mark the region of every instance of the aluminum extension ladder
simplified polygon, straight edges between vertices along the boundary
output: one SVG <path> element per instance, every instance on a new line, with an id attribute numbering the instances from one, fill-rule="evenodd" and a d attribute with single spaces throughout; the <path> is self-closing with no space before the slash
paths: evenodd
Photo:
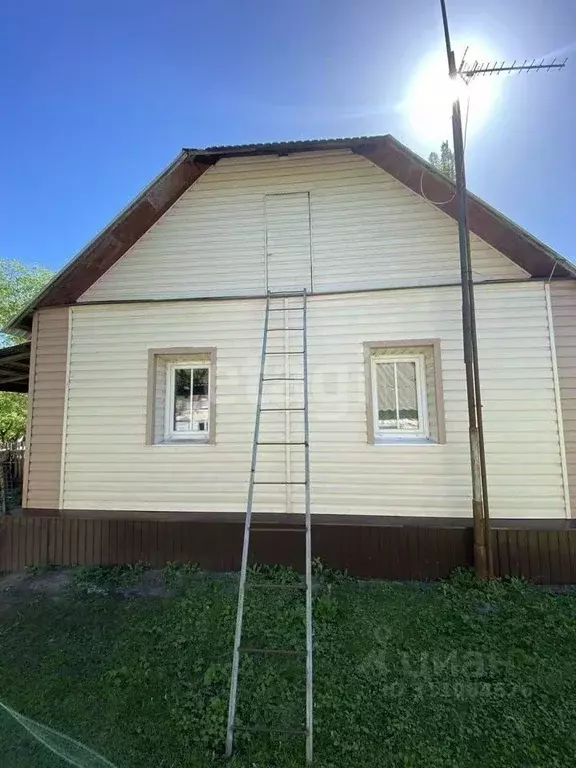
<path id="1" fill-rule="evenodd" d="M 238 730 L 295 734 L 300 733 L 306 737 L 306 761 L 311 764 L 313 756 L 313 638 L 312 615 L 312 577 L 310 487 L 307 342 L 307 290 L 301 292 L 281 293 L 267 293 L 259 382 L 244 533 L 231 680 L 226 741 L 226 757 L 232 757 L 235 734 Z M 249 653 L 299 655 L 297 650 L 242 647 L 242 635 L 245 594 L 253 586 L 247 578 L 255 485 L 304 485 L 305 529 L 290 529 L 305 533 L 305 584 L 294 584 L 295 588 L 305 589 L 306 595 L 305 614 L 306 636 L 306 719 L 305 728 L 299 729 L 268 728 L 256 725 L 237 727 L 236 720 L 239 666 L 243 655 Z M 304 448 L 304 481 L 256 481 L 259 446 L 267 445 L 298 445 Z M 261 414 L 268 411 L 302 411 L 304 418 L 304 441 L 291 442 L 287 433 L 285 441 L 260 441 Z M 263 408 L 262 404 L 265 385 L 268 381 L 300 381 L 303 386 L 302 401 L 303 407 L 295 408 L 287 407 Z M 302 356 L 302 377 L 266 376 L 266 363 L 269 355 L 287 355 L 285 354 Z M 302 347 L 296 351 L 268 351 L 268 335 L 276 331 L 302 331 Z M 271 312 L 284 312 L 282 328 L 270 327 L 270 316 Z M 302 302 L 300 306 L 272 306 L 279 300 L 301 298 Z M 263 530 L 281 532 L 287 529 L 272 524 Z M 301 312 L 301 324 L 288 320 Z M 259 586 L 287 586 L 268 582 Z"/>

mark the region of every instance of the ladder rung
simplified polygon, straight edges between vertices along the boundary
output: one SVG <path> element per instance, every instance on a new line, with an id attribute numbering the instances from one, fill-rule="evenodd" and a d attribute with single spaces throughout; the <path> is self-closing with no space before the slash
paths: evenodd
<path id="1" fill-rule="evenodd" d="M 292 355 L 296 354 L 303 355 L 305 351 L 301 350 L 297 350 L 299 351 L 290 351 L 278 352 L 274 351 L 270 352 L 266 351 L 266 355 L 284 355 L 288 354 Z"/>
<path id="2" fill-rule="evenodd" d="M 282 445 L 287 446 L 291 445 L 300 446 L 304 446 L 308 444 L 303 441 L 288 441 L 290 442 L 282 441 L 262 441 L 257 443 L 257 445 Z"/>
<path id="3" fill-rule="evenodd" d="M 292 532 L 305 533 L 307 528 L 285 527 L 275 526 L 274 525 L 270 527 L 265 527 L 251 528 L 251 533 L 262 532 Z"/>
<path id="4" fill-rule="evenodd" d="M 262 379 L 264 380 L 262 381 L 304 381 L 304 377 L 266 377 Z"/>
<path id="5" fill-rule="evenodd" d="M 234 730 L 237 731 L 258 732 L 265 733 L 277 733 L 297 735 L 307 735 L 307 729 L 300 729 L 278 728 L 263 726 L 254 726 L 234 725 Z"/>
<path id="6" fill-rule="evenodd" d="M 256 481 L 255 479 L 254 484 L 258 485 L 262 484 L 281 485 L 307 485 L 306 481 Z"/>
<path id="7" fill-rule="evenodd" d="M 307 588 L 305 584 L 295 583 L 286 583 L 264 582 L 250 582 L 246 585 L 250 588 L 268 588 L 293 589 L 305 591 Z"/>
<path id="8" fill-rule="evenodd" d="M 262 648 L 242 646 L 239 649 L 240 652 L 247 653 L 258 653 L 276 655 L 283 655 L 296 656 L 305 655 L 307 651 L 302 651 L 290 649 L 278 648 Z"/>
<path id="9" fill-rule="evenodd" d="M 305 330 L 301 327 L 285 327 L 283 328 L 272 328 L 268 329 L 268 333 L 274 332 L 285 331 L 301 331 Z"/>
<path id="10" fill-rule="evenodd" d="M 284 298 L 303 297 L 305 291 L 300 291 L 275 292 L 268 291 L 267 295 L 269 299 L 270 298 Z"/>
<path id="11" fill-rule="evenodd" d="M 283 411 L 303 411 L 306 409 L 303 407 L 273 407 L 271 408 L 260 408 L 261 412 Z"/>
<path id="12" fill-rule="evenodd" d="M 273 308 L 269 308 L 269 311 L 303 311 L 304 307 L 300 306 L 301 307 L 285 307 Z"/>

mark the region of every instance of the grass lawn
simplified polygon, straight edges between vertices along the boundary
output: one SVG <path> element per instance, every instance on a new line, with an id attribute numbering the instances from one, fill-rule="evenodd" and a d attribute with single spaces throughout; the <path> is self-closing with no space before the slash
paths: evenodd
<path id="1" fill-rule="evenodd" d="M 436 585 L 361 582 L 321 574 L 315 600 L 315 764 L 322 768 L 572 768 L 576 762 L 576 595 L 551 593 L 519 583 L 479 585 L 467 575 Z M 237 584 L 232 578 L 182 573 L 172 567 L 165 574 L 174 596 L 165 598 L 113 592 L 116 587 L 134 585 L 141 573 L 81 571 L 72 586 L 52 595 L 24 594 L 0 599 L 0 699 L 23 714 L 63 732 L 102 753 L 116 768 L 195 768 L 230 765 L 236 768 L 285 768 L 304 765 L 304 738 L 253 735 L 241 738 L 231 764 L 222 758 L 224 741 Z M 239 712 L 242 722 L 300 726 L 304 717 L 304 668 L 301 661 L 250 657 L 241 666 Z M 288 590 L 254 590 L 247 598 L 245 643 L 303 648 L 303 597 Z M 4 768 L 52 768 L 66 765 L 39 745 L 6 714 L 0 710 L 0 765 Z M 274 578 L 291 578 L 282 572 Z"/>

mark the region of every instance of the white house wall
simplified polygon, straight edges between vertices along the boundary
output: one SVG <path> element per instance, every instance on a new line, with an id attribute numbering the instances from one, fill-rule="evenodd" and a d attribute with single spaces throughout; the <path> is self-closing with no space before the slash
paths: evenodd
<path id="1" fill-rule="evenodd" d="M 241 512 L 245 509 L 264 311 L 263 299 L 74 307 L 71 311 L 71 354 L 65 443 L 64 508 L 70 510 L 149 510 Z M 448 287 L 312 297 L 309 302 L 309 355 L 312 499 L 314 512 L 421 516 L 464 516 L 470 514 L 470 481 L 459 289 Z M 542 283 L 478 286 L 477 303 L 491 506 L 494 517 L 561 517 L 565 515 L 546 308 Z M 372 445 L 367 442 L 363 342 L 440 338 L 447 441 L 445 445 Z M 148 348 L 217 347 L 216 445 L 145 445 Z M 297 478 L 302 464 L 296 446 L 288 458 L 283 447 L 262 454 L 260 479 Z M 286 487 L 262 486 L 259 491 L 258 510 L 283 511 L 287 508 Z M 283 413 L 264 427 L 264 434 L 286 434 Z M 297 509 L 300 499 L 296 491 L 288 508 Z M 291 437 L 299 433 L 298 424 L 292 422 Z M 296 336 L 286 343 L 294 349 Z"/>
<path id="2" fill-rule="evenodd" d="M 222 159 L 185 192 L 169 211 L 106 273 L 81 297 L 82 302 L 146 298 L 153 299 L 190 297 L 261 295 L 265 292 L 265 195 L 296 192 L 310 193 L 310 224 L 314 291 L 321 292 L 446 283 L 459 280 L 457 226 L 453 220 L 366 159 L 344 150 L 275 157 Z M 525 278 L 526 272 L 473 235 L 472 240 L 474 279 Z"/>

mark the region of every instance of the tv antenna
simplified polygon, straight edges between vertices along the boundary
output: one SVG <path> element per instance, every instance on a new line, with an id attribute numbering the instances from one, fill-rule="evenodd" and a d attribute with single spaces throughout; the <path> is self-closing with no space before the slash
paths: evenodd
<path id="1" fill-rule="evenodd" d="M 504 60 L 500 63 L 496 62 L 481 63 L 476 61 L 470 66 L 464 58 L 458 70 L 458 74 L 462 77 L 467 84 L 471 82 L 474 77 L 481 76 L 490 76 L 505 73 L 517 73 L 546 70 L 547 71 L 564 68 L 568 59 L 566 58 L 561 62 L 557 62 L 556 58 L 549 62 L 542 58 L 538 63 L 535 58 L 530 62 L 526 59 L 521 65 L 515 59 L 510 66 Z"/>
<path id="2" fill-rule="evenodd" d="M 493 573 L 493 565 L 487 481 L 481 395 L 479 372 L 474 286 L 470 250 L 470 237 L 468 223 L 468 195 L 466 185 L 462 123 L 460 101 L 457 95 L 453 102 L 452 120 L 454 151 L 456 195 L 457 203 L 461 278 L 463 334 L 468 410 L 472 489 L 472 506 L 474 533 L 474 560 L 476 573 L 480 579 L 490 578 Z M 467 64 L 465 58 L 457 69 L 450 38 L 446 6 L 446 0 L 440 0 L 443 22 L 450 79 L 455 80 L 460 77 L 468 84 L 475 78 L 495 75 L 561 69 L 565 67 L 566 61 L 525 60 L 521 65 L 515 61 L 511 65 L 495 62 Z"/>

